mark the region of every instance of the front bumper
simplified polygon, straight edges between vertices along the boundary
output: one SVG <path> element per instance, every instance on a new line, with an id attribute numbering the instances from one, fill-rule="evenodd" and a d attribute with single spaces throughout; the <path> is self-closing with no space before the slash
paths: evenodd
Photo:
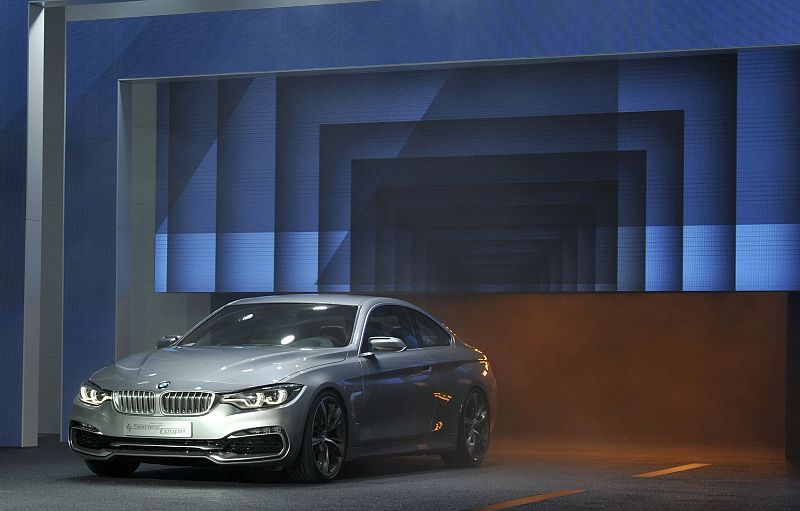
<path id="1" fill-rule="evenodd" d="M 242 411 L 231 405 L 218 403 L 208 414 L 197 416 L 169 416 L 124 414 L 117 411 L 110 401 L 95 408 L 87 406 L 76 400 L 73 404 L 68 441 L 73 451 L 87 458 L 104 460 L 119 456 L 136 457 L 142 461 L 178 463 L 207 460 L 217 464 L 266 463 L 281 466 L 291 463 L 299 450 L 306 414 L 305 396 L 301 395 L 290 404 L 264 410 Z M 126 432 L 126 422 L 131 421 L 158 421 L 168 428 L 173 424 L 182 426 L 191 421 L 191 436 L 186 438 L 139 436 Z"/>

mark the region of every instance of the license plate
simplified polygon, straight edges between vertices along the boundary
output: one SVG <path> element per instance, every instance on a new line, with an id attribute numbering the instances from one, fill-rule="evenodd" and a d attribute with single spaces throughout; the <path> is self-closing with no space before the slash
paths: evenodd
<path id="1" fill-rule="evenodd" d="M 149 437 L 176 438 L 191 438 L 192 434 L 192 421 L 165 421 L 143 420 L 124 420 L 124 432 L 125 436 Z"/>

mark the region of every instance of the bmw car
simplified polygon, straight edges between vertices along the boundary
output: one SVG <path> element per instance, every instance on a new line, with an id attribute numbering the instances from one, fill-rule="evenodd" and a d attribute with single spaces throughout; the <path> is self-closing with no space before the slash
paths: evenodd
<path id="1" fill-rule="evenodd" d="M 266 470 L 285 469 L 292 480 L 300 482 L 327 482 L 335 479 L 346 461 L 382 455 L 437 454 L 450 466 L 478 466 L 488 451 L 495 418 L 496 384 L 489 361 L 482 352 L 464 343 L 436 318 L 410 303 L 395 299 L 346 295 L 294 295 L 251 298 L 235 301 L 218 309 L 182 336 L 164 337 L 153 351 L 132 354 L 100 370 L 83 383 L 73 403 L 68 443 L 96 475 L 124 477 L 133 473 L 141 463 L 177 465 L 210 464 L 256 464 Z"/>

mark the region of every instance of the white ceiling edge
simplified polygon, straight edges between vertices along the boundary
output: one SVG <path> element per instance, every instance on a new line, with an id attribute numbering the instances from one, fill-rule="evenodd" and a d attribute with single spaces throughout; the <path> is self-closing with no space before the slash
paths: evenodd
<path id="1" fill-rule="evenodd" d="M 382 1 L 380 0 L 135 0 L 131 1 L 114 1 L 107 3 L 84 3 L 72 4 L 68 1 L 61 5 L 66 5 L 66 21 L 78 21 L 151 16 L 176 15 L 193 13 L 244 10 L 289 7 Z M 50 1 L 43 5 L 51 5 Z"/>

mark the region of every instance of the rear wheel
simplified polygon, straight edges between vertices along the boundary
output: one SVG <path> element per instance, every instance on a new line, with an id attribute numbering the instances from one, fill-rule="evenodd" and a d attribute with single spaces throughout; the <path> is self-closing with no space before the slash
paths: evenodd
<path id="1" fill-rule="evenodd" d="M 134 460 L 117 458 L 110 460 L 84 460 L 88 468 L 94 473 L 101 476 L 114 477 L 126 477 L 131 475 L 139 466 L 140 462 Z"/>
<path id="2" fill-rule="evenodd" d="M 490 412 L 487 399 L 481 390 L 474 389 L 468 393 L 463 404 L 461 414 L 457 439 L 457 450 L 442 454 L 443 461 L 449 466 L 464 467 L 478 466 L 483 460 L 488 449 L 490 437 Z"/>
<path id="3" fill-rule="evenodd" d="M 340 471 L 345 459 L 347 443 L 347 418 L 344 408 L 339 399 L 334 393 L 327 391 L 319 395 L 312 404 L 306 423 L 301 449 L 295 462 L 288 468 L 288 475 L 292 481 L 305 483 L 319 483 L 333 481 Z"/>

